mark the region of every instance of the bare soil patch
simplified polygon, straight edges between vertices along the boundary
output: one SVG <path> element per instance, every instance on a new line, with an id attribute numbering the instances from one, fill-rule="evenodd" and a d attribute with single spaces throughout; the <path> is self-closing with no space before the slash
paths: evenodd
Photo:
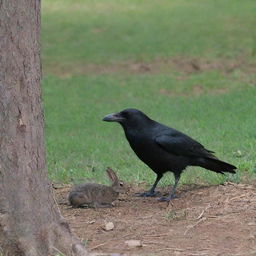
<path id="1" fill-rule="evenodd" d="M 125 255 L 210 255 L 256 255 L 256 184 L 252 185 L 226 183 L 225 185 L 213 186 L 193 186 L 183 187 L 178 190 L 179 198 L 175 199 L 170 203 L 159 202 L 154 198 L 140 198 L 131 196 L 136 192 L 143 191 L 141 187 L 131 187 L 127 194 L 121 195 L 114 208 L 95 209 L 73 208 L 67 205 L 66 197 L 70 187 L 55 189 L 56 198 L 63 216 L 68 220 L 72 229 L 81 239 L 85 241 L 89 250 L 93 252 L 118 253 Z M 125 242 L 132 239 L 138 240 L 142 242 L 142 247 L 129 248 Z M 114 226 L 113 230 L 107 231 L 103 229 L 107 222 L 113 222 Z M 166 193 L 170 188 L 161 189 L 162 194 Z"/>
<path id="2" fill-rule="evenodd" d="M 159 91 L 160 94 L 166 95 L 170 97 L 182 96 L 185 97 L 191 97 L 191 95 L 195 96 L 199 96 L 203 94 L 211 94 L 215 95 L 228 93 L 229 91 L 229 89 L 227 88 L 223 88 L 209 89 L 202 85 L 194 85 L 192 88 L 192 90 L 188 92 L 174 92 L 171 90 L 163 88 L 162 87 Z"/>
<path id="3" fill-rule="evenodd" d="M 174 71 L 182 73 L 185 76 L 181 76 L 180 79 L 185 79 L 187 75 L 203 72 L 216 70 L 225 74 L 229 74 L 238 69 L 239 69 L 246 73 L 256 73 L 256 63 L 249 63 L 242 58 L 232 59 L 222 59 L 208 60 L 199 58 L 179 57 L 174 58 L 165 59 L 161 58 L 158 58 L 149 62 L 135 62 L 129 61 L 121 62 L 114 64 L 88 64 L 73 62 L 69 64 L 67 63 L 54 63 L 45 67 L 45 72 L 54 74 L 61 77 L 69 77 L 73 75 L 95 75 L 116 73 L 131 74 L 142 74 L 147 73 L 151 74 L 166 73 L 174 72 Z"/>

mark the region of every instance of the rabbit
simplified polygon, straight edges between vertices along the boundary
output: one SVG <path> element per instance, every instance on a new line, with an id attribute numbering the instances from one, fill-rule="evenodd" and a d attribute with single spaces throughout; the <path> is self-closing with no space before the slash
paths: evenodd
<path id="1" fill-rule="evenodd" d="M 124 182 L 120 181 L 115 173 L 111 168 L 107 168 L 106 171 L 110 180 L 112 181 L 112 186 L 102 185 L 104 184 L 88 183 L 82 184 L 77 186 L 72 189 L 68 196 L 69 203 L 74 207 L 79 207 L 84 206 L 96 208 L 109 207 L 113 206 L 112 202 L 118 198 L 119 193 L 125 193 Z"/>

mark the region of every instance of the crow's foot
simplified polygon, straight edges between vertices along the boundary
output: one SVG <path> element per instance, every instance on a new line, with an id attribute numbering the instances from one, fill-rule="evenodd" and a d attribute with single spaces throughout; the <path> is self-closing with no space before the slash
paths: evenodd
<path id="1" fill-rule="evenodd" d="M 163 202 L 168 202 L 175 198 L 177 198 L 179 197 L 175 194 L 171 194 L 173 195 L 169 195 L 168 197 L 161 197 L 157 199 L 158 201 Z"/>
<path id="2" fill-rule="evenodd" d="M 148 191 L 150 192 L 136 193 L 135 192 L 135 196 L 140 197 L 154 197 L 160 194 L 158 193 L 160 192 L 152 192 Z"/>

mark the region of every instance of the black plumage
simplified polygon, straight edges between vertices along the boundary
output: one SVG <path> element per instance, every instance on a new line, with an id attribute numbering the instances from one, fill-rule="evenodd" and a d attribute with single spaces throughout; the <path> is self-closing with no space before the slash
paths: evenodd
<path id="1" fill-rule="evenodd" d="M 182 171 L 188 166 L 199 166 L 212 171 L 223 174 L 224 172 L 235 173 L 236 167 L 219 159 L 213 155 L 214 152 L 207 149 L 197 141 L 179 131 L 157 122 L 151 119 L 142 112 L 136 109 L 127 109 L 114 114 L 110 114 L 104 117 L 103 121 L 114 122 L 120 123 L 124 130 L 127 139 L 131 147 L 138 157 L 156 173 L 157 178 L 150 191 L 140 194 L 142 196 L 155 196 L 155 188 L 165 172 L 170 171 L 174 173 L 175 179 L 175 184 L 169 196 L 160 198 L 163 201 L 168 201 L 175 197 L 176 188 Z"/>

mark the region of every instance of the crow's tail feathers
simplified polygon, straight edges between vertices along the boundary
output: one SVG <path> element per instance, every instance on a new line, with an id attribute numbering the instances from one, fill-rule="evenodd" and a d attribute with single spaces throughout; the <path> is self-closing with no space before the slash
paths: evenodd
<path id="1" fill-rule="evenodd" d="M 226 172 L 232 173 L 236 173 L 235 169 L 237 169 L 237 167 L 235 166 L 225 162 L 218 159 L 212 158 L 200 158 L 198 164 L 199 166 L 212 171 L 223 174 Z"/>

